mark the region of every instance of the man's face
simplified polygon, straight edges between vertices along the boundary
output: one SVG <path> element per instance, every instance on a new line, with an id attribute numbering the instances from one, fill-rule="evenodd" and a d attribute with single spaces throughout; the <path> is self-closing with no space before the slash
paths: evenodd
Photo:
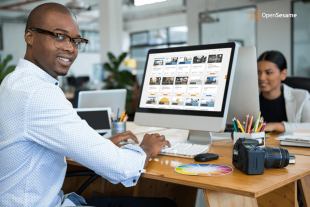
<path id="1" fill-rule="evenodd" d="M 51 35 L 44 34 L 38 33 L 33 31 L 33 39 L 32 52 L 33 58 L 36 64 L 50 75 L 55 78 L 60 75 L 62 76 L 66 75 L 69 69 L 76 58 L 78 54 L 74 49 L 71 42 L 64 48 L 60 49 L 55 47 L 55 38 Z M 75 19 L 73 19 L 71 15 L 67 14 L 63 14 L 58 12 L 52 12 L 47 14 L 45 23 L 38 29 L 42 29 L 54 32 L 55 33 L 60 33 L 65 34 L 73 38 L 80 37 L 78 24 Z"/>

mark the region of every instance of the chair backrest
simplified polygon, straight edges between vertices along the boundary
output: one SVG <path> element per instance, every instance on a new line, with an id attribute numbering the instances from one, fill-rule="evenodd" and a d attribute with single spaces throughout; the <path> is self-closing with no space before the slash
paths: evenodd
<path id="1" fill-rule="evenodd" d="M 284 83 L 289 86 L 293 88 L 304 89 L 310 92 L 310 77 L 287 77 L 285 81 L 282 83 Z"/>

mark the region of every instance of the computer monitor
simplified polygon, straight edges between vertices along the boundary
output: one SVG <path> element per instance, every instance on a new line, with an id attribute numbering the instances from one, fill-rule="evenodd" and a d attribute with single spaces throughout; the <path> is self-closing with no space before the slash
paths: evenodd
<path id="1" fill-rule="evenodd" d="M 216 132 L 224 130 L 226 122 L 229 101 L 233 82 L 235 66 L 238 53 L 238 46 L 234 43 L 217 44 L 182 47 L 162 49 L 153 49 L 148 52 L 141 89 L 134 121 L 138 125 L 154 126 L 161 127 L 183 129 L 190 129 L 188 141 L 201 144 L 211 144 L 212 140 L 212 136 L 210 132 Z M 160 59 L 164 64 L 159 64 Z"/>
<path id="2" fill-rule="evenodd" d="M 227 118 L 227 126 L 233 127 L 232 124 L 232 119 L 235 117 L 240 120 L 244 120 L 247 114 L 256 118 L 260 110 L 259 105 L 259 90 L 258 86 L 257 63 L 256 49 L 253 45 L 248 47 L 239 47 L 238 55 L 232 89 Z"/>
<path id="3" fill-rule="evenodd" d="M 122 116 L 121 115 L 125 109 L 126 102 L 126 98 L 127 90 L 125 89 L 109 89 L 107 90 L 86 91 L 81 91 L 79 94 L 78 104 L 78 108 L 84 108 L 105 107 L 111 107 L 114 116 L 117 116 L 118 108 L 119 110 L 119 116 Z"/>

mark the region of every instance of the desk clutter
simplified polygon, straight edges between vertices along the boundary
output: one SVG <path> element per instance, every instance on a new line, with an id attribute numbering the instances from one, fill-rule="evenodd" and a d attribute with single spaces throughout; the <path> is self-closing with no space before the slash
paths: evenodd
<path id="1" fill-rule="evenodd" d="M 261 113 L 260 111 L 255 122 L 253 124 L 253 117 L 252 115 L 250 119 L 248 114 L 247 114 L 245 121 L 244 120 L 242 125 L 239 120 L 234 117 L 232 121 L 234 126 L 233 139 L 235 144 L 239 138 L 249 138 L 256 139 L 259 143 L 260 146 L 265 146 L 266 140 L 266 138 L 264 130 L 266 123 L 263 117 L 261 117 Z M 254 125 L 252 129 L 252 124 Z"/>
<path id="2" fill-rule="evenodd" d="M 128 118 L 128 114 L 127 116 L 126 111 L 125 109 L 120 118 L 119 115 L 119 107 L 118 110 L 117 115 L 115 118 L 113 112 L 111 112 L 112 130 L 112 136 L 116 134 L 121 133 L 126 131 L 126 122 Z"/>
<path id="3" fill-rule="evenodd" d="M 286 146 L 291 146 L 306 147 L 310 147 L 310 130 L 297 130 L 292 133 L 284 133 L 279 135 L 276 139 L 281 141 L 280 144 Z"/>

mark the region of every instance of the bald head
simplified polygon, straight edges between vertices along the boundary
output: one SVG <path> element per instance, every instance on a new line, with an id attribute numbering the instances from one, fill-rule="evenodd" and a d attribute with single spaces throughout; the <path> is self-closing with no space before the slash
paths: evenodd
<path id="1" fill-rule="evenodd" d="M 25 31 L 26 31 L 31 28 L 40 28 L 45 24 L 46 20 L 50 13 L 58 12 L 56 13 L 66 14 L 72 16 L 76 21 L 76 17 L 72 11 L 68 8 L 63 5 L 56 3 L 45 3 L 38 6 L 32 10 L 28 17 L 26 26 Z"/>

